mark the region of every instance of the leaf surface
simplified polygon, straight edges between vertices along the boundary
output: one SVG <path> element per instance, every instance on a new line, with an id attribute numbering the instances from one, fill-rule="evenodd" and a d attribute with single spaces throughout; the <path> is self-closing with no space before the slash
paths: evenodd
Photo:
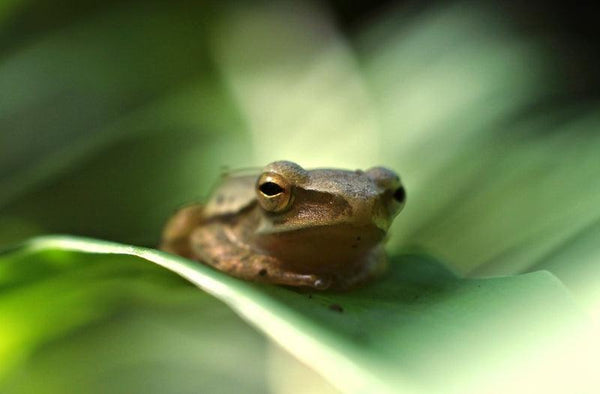
<path id="1" fill-rule="evenodd" d="M 72 251 L 71 260 L 82 261 L 95 254 L 108 254 L 117 259 L 122 255 L 136 256 L 174 272 L 226 303 L 237 313 L 273 340 L 309 365 L 343 391 L 360 392 L 376 389 L 393 393 L 398 387 L 410 391 L 438 389 L 448 386 L 461 390 L 481 384 L 492 387 L 503 374 L 512 372 L 531 356 L 551 345 L 562 342 L 565 334 L 575 332 L 585 320 L 560 282 L 546 271 L 516 276 L 473 280 L 458 279 L 429 257 L 416 255 L 401 255 L 393 258 L 390 271 L 382 279 L 355 291 L 343 293 L 315 293 L 280 287 L 255 284 L 238 280 L 201 264 L 155 250 L 89 239 L 63 236 L 49 236 L 32 239 L 17 253 L 35 254 L 44 251 Z"/>

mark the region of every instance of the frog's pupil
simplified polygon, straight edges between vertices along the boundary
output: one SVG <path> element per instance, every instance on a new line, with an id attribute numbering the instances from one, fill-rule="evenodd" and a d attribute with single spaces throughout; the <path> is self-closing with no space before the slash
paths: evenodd
<path id="1" fill-rule="evenodd" d="M 404 188 L 403 187 L 399 187 L 393 194 L 394 199 L 398 201 L 399 203 L 403 203 L 405 201 L 406 197 L 406 193 Z"/>
<path id="2" fill-rule="evenodd" d="M 273 182 L 266 182 L 261 185 L 260 184 L 259 190 L 264 194 L 267 196 L 274 196 L 283 192 L 284 190 L 282 187 L 277 184 Z"/>

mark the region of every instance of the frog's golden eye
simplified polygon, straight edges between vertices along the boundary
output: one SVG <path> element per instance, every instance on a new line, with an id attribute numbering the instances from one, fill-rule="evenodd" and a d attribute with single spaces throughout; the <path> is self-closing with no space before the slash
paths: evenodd
<path id="1" fill-rule="evenodd" d="M 262 207 L 264 209 L 271 212 L 281 212 L 290 207 L 293 198 L 292 191 L 292 185 L 281 175 L 274 173 L 263 173 L 259 178 L 256 185 L 258 202 Z"/>

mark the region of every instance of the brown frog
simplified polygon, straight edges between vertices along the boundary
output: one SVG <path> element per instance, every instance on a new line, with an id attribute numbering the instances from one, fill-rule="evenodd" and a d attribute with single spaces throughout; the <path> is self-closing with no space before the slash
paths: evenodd
<path id="1" fill-rule="evenodd" d="M 382 167 L 352 171 L 333 169 L 320 169 L 306 170 L 293 162 L 278 161 L 267 165 L 259 175 L 242 174 L 225 176 L 206 204 L 188 206 L 177 212 L 166 225 L 161 246 L 164 250 L 203 262 L 217 269 L 246 280 L 320 289 L 347 289 L 364 282 L 382 272 L 387 265 L 382 243 L 392 220 L 404 206 L 406 197 L 405 190 L 395 172 Z"/>

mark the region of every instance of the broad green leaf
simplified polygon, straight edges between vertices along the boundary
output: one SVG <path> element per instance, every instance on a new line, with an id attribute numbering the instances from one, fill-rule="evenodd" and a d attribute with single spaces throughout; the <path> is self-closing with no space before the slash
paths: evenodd
<path id="1" fill-rule="evenodd" d="M 598 263 L 600 259 L 600 221 L 596 220 L 588 226 L 578 231 L 565 240 L 561 244 L 554 248 L 532 265 L 534 269 L 546 269 L 555 273 L 571 289 L 578 299 L 592 314 L 596 320 L 600 323 L 600 288 L 597 281 L 600 274 L 600 267 Z"/>
<path id="2" fill-rule="evenodd" d="M 242 387 L 249 392 L 263 393 L 267 390 L 266 364 L 269 359 L 266 341 L 219 302 L 166 270 L 137 258 L 125 255 L 84 254 L 54 248 L 36 251 L 20 250 L 0 256 L 0 393 L 54 393 L 75 392 L 98 393 L 108 392 L 119 393 L 143 392 L 150 393 L 179 392 L 233 392 Z M 242 361 L 247 364 L 243 369 L 237 368 Z"/>
<path id="3" fill-rule="evenodd" d="M 369 286 L 347 293 L 313 293 L 280 287 L 259 285 L 241 281 L 192 261 L 149 249 L 81 238 L 56 236 L 33 239 L 13 253 L 36 256 L 42 253 L 79 252 L 69 254 L 73 267 L 98 253 L 111 255 L 118 260 L 123 255 L 138 256 L 176 273 L 225 302 L 243 318 L 325 377 L 341 390 L 349 392 L 381 392 L 439 390 L 462 392 L 476 388 L 513 387 L 502 379 L 507 374 L 528 374 L 531 367 L 541 368 L 543 373 L 554 373 L 555 369 L 568 367 L 568 375 L 552 375 L 536 382 L 546 388 L 554 384 L 590 385 L 590 368 L 570 356 L 565 358 L 564 347 L 577 350 L 586 363 L 598 356 L 588 341 L 584 345 L 572 339 L 589 327 L 561 283 L 544 271 L 517 276 L 474 280 L 459 280 L 428 257 L 415 255 L 395 256 L 388 275 Z M 544 356 L 560 365 L 530 365 L 530 361 Z"/>

